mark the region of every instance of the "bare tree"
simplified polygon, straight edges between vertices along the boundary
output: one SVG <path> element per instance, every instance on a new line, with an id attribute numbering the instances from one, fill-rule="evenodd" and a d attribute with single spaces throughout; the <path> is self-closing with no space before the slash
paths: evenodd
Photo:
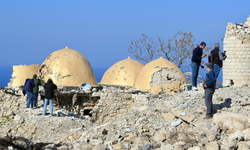
<path id="1" fill-rule="evenodd" d="M 196 41 L 191 33 L 192 32 L 188 33 L 178 31 L 174 37 L 168 40 L 167 46 L 163 41 L 161 43 L 163 48 L 160 53 L 157 54 L 163 56 L 163 57 L 172 62 L 176 64 L 178 68 L 180 68 L 182 64 L 188 63 L 187 62 L 189 57 L 190 58 L 192 56 L 192 52 L 195 47 L 194 41 Z"/>
<path id="2" fill-rule="evenodd" d="M 147 62 L 147 63 L 151 61 L 156 55 L 161 56 L 170 61 L 174 63 L 179 68 L 183 66 L 183 64 L 189 64 L 190 58 L 191 60 L 192 53 L 194 49 L 198 44 L 194 44 L 195 40 L 191 32 L 190 33 L 186 33 L 181 31 L 178 31 L 175 36 L 167 41 L 167 45 L 164 41 L 164 40 L 159 37 L 158 38 L 158 42 L 156 43 L 150 38 L 144 34 L 142 34 L 139 41 L 131 42 L 131 44 L 129 48 L 128 49 L 129 52 L 134 54 L 134 57 L 139 60 Z M 212 48 L 210 48 L 209 47 L 204 50 L 207 51 Z"/>
<path id="3" fill-rule="evenodd" d="M 128 49 L 129 52 L 134 54 L 133 56 L 137 59 L 143 61 L 147 63 L 153 60 L 154 56 L 156 56 L 157 52 L 158 43 L 155 43 L 152 38 L 152 37 L 150 38 L 146 35 L 145 34 L 141 34 L 139 41 L 131 41 L 131 44 L 129 48 Z"/>

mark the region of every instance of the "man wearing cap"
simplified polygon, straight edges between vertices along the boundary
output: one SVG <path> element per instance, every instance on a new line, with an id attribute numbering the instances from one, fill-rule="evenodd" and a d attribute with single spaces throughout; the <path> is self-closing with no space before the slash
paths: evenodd
<path id="1" fill-rule="evenodd" d="M 203 86 L 205 90 L 205 104 L 207 108 L 206 116 L 203 118 L 206 119 L 212 118 L 213 114 L 213 106 L 212 99 L 215 89 L 215 85 L 216 81 L 215 74 L 213 70 L 213 64 L 211 63 L 206 63 L 205 66 L 206 64 L 206 69 L 208 72 L 206 74 L 206 78 L 205 78 Z"/>
<path id="2" fill-rule="evenodd" d="M 201 64 L 201 59 L 207 56 L 206 55 L 205 53 L 203 56 L 203 50 L 206 46 L 206 43 L 205 42 L 201 42 L 201 44 L 193 50 L 193 53 L 191 61 L 193 62 L 191 62 L 192 72 L 192 85 L 194 90 L 198 90 L 197 85 L 197 79 L 199 71 L 199 68 Z"/>

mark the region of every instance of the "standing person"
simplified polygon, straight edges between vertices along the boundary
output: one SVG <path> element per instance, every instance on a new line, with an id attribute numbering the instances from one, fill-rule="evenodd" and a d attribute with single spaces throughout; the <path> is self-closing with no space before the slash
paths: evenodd
<path id="1" fill-rule="evenodd" d="M 201 59 L 207 56 L 206 55 L 205 53 L 203 56 L 203 50 L 206 46 L 206 43 L 205 42 L 201 42 L 201 44 L 193 50 L 193 53 L 191 61 L 193 62 L 191 62 L 192 72 L 192 83 L 193 89 L 197 91 L 198 90 L 197 85 L 197 79 L 199 71 L 199 67 L 201 66 Z"/>
<path id="2" fill-rule="evenodd" d="M 32 108 L 34 103 L 34 108 L 37 108 L 37 100 L 39 87 L 37 86 L 41 85 L 41 83 L 39 79 L 37 79 L 37 75 L 35 73 L 33 76 L 33 80 L 35 84 L 34 88 L 33 89 L 33 103 L 31 103 Z"/>
<path id="3" fill-rule="evenodd" d="M 26 102 L 26 107 L 29 108 L 30 107 L 30 103 L 32 108 L 33 106 L 33 93 L 32 95 L 33 91 L 33 88 L 35 85 L 34 81 L 31 79 L 26 79 L 23 89 L 23 91 L 25 91 L 28 97 L 27 104 Z"/>
<path id="4" fill-rule="evenodd" d="M 53 82 L 52 79 L 48 79 L 47 83 L 44 85 L 45 92 L 45 96 L 44 107 L 43 115 L 46 115 L 46 112 L 48 101 L 50 102 L 50 115 L 53 116 L 53 102 L 54 94 L 54 90 L 58 88 L 57 87 Z"/>
<path id="5" fill-rule="evenodd" d="M 225 55 L 223 56 L 222 52 L 219 50 L 220 46 L 218 42 L 217 44 L 216 42 L 215 47 L 211 52 L 209 55 L 208 59 L 209 57 L 209 60 L 207 60 L 213 64 L 213 68 L 215 75 L 217 81 L 218 76 L 223 65 L 223 60 L 225 60 L 227 56 Z"/>
<path id="6" fill-rule="evenodd" d="M 206 64 L 206 69 L 208 72 L 206 74 L 206 78 L 205 78 L 203 86 L 205 90 L 205 104 L 207 108 L 206 114 L 207 115 L 203 118 L 206 119 L 212 118 L 213 114 L 213 106 L 212 99 L 215 89 L 215 82 L 216 84 L 215 74 L 213 70 L 213 66 L 212 63 L 206 63 L 205 66 Z"/>

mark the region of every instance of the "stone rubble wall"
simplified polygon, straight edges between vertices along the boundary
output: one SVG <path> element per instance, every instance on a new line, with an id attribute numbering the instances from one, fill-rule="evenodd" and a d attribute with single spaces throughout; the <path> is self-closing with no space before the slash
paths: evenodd
<path id="1" fill-rule="evenodd" d="M 181 85 L 185 83 L 184 79 L 181 77 L 180 73 L 172 68 L 163 68 L 163 69 L 156 72 L 152 75 L 152 79 L 150 83 L 150 86 L 151 88 L 156 86 L 159 85 L 160 85 L 166 89 L 168 89 L 167 84 L 165 83 L 169 83 L 171 84 L 175 83 L 179 81 L 181 84 Z"/>
<path id="2" fill-rule="evenodd" d="M 242 25 L 243 24 L 238 24 L 228 23 L 224 40 L 224 51 L 226 51 L 227 58 L 224 62 L 223 67 L 223 86 L 225 86 L 233 84 L 238 87 L 250 83 L 250 18 L 249 16 L 246 23 Z"/>
<path id="3" fill-rule="evenodd" d="M 28 78 L 32 79 L 34 74 L 37 74 L 40 67 L 40 65 L 20 65 L 18 66 L 13 66 L 13 68 L 12 79 L 10 79 L 10 83 L 8 83 L 8 87 L 18 87 L 23 86 L 27 78 Z"/>
<path id="4" fill-rule="evenodd" d="M 114 117 L 118 114 L 128 113 L 129 111 L 135 107 L 142 107 L 148 105 L 149 99 L 149 95 L 152 95 L 150 94 L 144 94 L 137 91 L 137 93 L 132 87 L 128 86 L 118 86 L 112 85 L 114 86 L 103 86 L 103 90 L 99 92 L 93 93 L 93 95 L 100 95 L 100 100 L 99 98 L 98 102 L 91 112 L 92 116 L 92 121 L 99 123 L 102 123 L 106 121 L 106 118 Z"/>
<path id="5" fill-rule="evenodd" d="M 132 93 L 128 93 L 124 92 L 124 88 L 126 87 L 115 86 L 111 86 L 108 88 L 107 86 L 103 86 L 103 90 L 100 92 L 95 94 L 99 94 L 100 96 L 100 98 L 98 102 L 92 111 L 92 120 L 95 122 L 101 123 L 104 122 L 106 117 L 113 117 L 118 113 L 127 113 L 132 100 Z"/>

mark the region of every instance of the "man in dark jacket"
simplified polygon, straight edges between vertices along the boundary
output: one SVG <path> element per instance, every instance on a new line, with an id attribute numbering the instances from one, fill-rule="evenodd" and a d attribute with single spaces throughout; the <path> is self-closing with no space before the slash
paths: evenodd
<path id="1" fill-rule="evenodd" d="M 33 101 L 31 104 L 32 108 L 33 107 L 33 103 L 34 101 L 34 108 L 37 108 L 37 100 L 39 87 L 37 86 L 41 85 L 41 83 L 39 79 L 37 79 L 37 75 L 35 75 L 37 74 L 33 75 L 33 80 L 35 84 L 34 88 L 33 89 Z"/>
<path id="2" fill-rule="evenodd" d="M 213 114 L 213 106 L 212 99 L 215 89 L 215 82 L 216 84 L 215 74 L 213 70 L 213 66 L 212 63 L 207 63 L 205 64 L 206 66 L 206 70 L 209 72 L 206 74 L 206 78 L 205 78 L 203 86 L 204 86 L 205 92 L 205 104 L 207 108 L 207 110 L 206 115 L 204 119 L 207 119 L 212 118 Z"/>
<path id="3" fill-rule="evenodd" d="M 213 55 L 208 58 L 212 57 L 213 68 L 215 75 L 217 81 L 218 76 L 223 65 L 223 60 L 225 60 L 227 56 L 225 54 L 224 57 L 221 51 L 219 49 L 220 47 L 218 42 L 217 44 L 216 42 L 215 47 L 211 52 L 209 55 L 211 55 L 211 54 Z M 210 59 L 209 61 L 211 61 Z"/>
<path id="4" fill-rule="evenodd" d="M 58 89 L 57 88 L 57 86 L 53 83 L 52 79 L 48 79 L 47 83 L 44 85 L 45 92 L 45 96 L 44 107 L 43 115 L 46 115 L 46 112 L 48 101 L 50 102 L 50 115 L 53 116 L 53 106 L 54 90 Z"/>
<path id="5" fill-rule="evenodd" d="M 26 81 L 23 88 L 23 91 L 25 91 L 28 97 L 27 103 L 26 104 L 27 108 L 29 108 L 31 103 L 33 104 L 33 93 L 32 95 L 33 91 L 33 88 L 35 85 L 34 81 L 31 79 L 26 79 Z M 31 106 L 32 108 L 32 105 Z"/>
<path id="6" fill-rule="evenodd" d="M 207 56 L 206 55 L 205 53 L 203 56 L 203 50 L 206 46 L 206 43 L 205 42 L 201 42 L 201 44 L 193 50 L 193 53 L 191 61 L 193 62 L 191 62 L 192 72 L 192 85 L 194 90 L 198 90 L 197 85 L 197 79 L 199 71 L 199 68 L 201 64 L 201 59 Z"/>

